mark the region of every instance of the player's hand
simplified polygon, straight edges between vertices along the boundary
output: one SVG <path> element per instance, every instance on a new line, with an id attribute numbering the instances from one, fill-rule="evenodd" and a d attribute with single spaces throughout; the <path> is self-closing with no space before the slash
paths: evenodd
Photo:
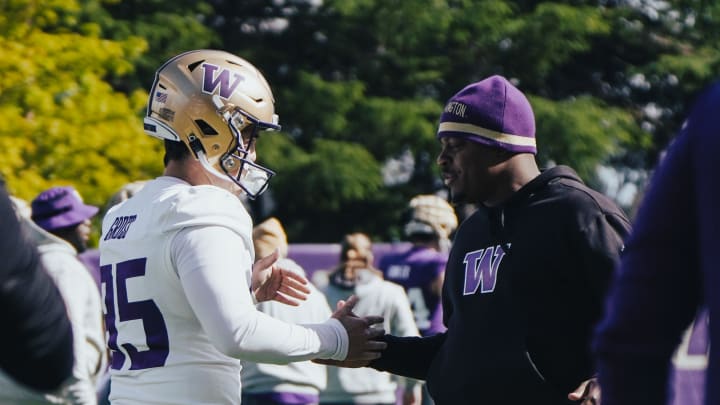
<path id="1" fill-rule="evenodd" d="M 577 401 L 581 405 L 599 405 L 601 400 L 601 392 L 600 387 L 596 378 L 592 378 L 585 381 L 574 391 L 567 396 L 572 401 Z"/>
<path id="2" fill-rule="evenodd" d="M 307 286 L 308 282 L 306 278 L 291 271 L 282 268 L 276 264 L 279 257 L 279 251 L 276 249 L 273 253 L 255 262 L 251 276 L 253 294 L 258 302 L 273 300 L 292 306 L 298 306 L 300 301 L 304 301 L 310 292 Z"/>
<path id="3" fill-rule="evenodd" d="M 358 300 L 357 296 L 352 295 L 347 301 L 338 301 L 336 310 L 332 316 L 340 321 L 348 333 L 349 341 L 349 346 L 346 358 L 342 360 L 317 359 L 312 361 L 317 363 L 337 366 L 354 368 L 367 366 L 371 361 L 381 356 L 380 351 L 385 349 L 387 344 L 376 339 L 384 335 L 385 331 L 381 328 L 375 328 L 372 326 L 384 322 L 382 317 L 377 316 L 357 317 L 352 311 Z"/>

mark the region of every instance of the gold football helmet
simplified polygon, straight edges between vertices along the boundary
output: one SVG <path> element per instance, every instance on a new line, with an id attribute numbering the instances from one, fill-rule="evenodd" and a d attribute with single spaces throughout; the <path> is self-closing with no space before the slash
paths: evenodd
<path id="1" fill-rule="evenodd" d="M 258 69 L 246 60 L 227 52 L 216 50 L 196 50 L 181 54 L 169 60 L 158 69 L 150 93 L 144 127 L 146 133 L 157 138 L 184 143 L 207 171 L 216 176 L 233 181 L 251 198 L 255 198 L 267 188 L 267 184 L 274 172 L 255 163 L 251 154 L 253 144 L 262 130 L 279 130 L 278 117 L 274 111 L 274 98 L 268 83 Z"/>
<path id="2" fill-rule="evenodd" d="M 415 234 L 434 234 L 440 239 L 448 239 L 449 235 L 458 227 L 458 220 L 454 208 L 444 199 L 438 196 L 430 194 L 424 195 L 417 195 L 409 202 L 410 216 L 408 221 L 405 225 L 405 234 L 409 236 Z"/>

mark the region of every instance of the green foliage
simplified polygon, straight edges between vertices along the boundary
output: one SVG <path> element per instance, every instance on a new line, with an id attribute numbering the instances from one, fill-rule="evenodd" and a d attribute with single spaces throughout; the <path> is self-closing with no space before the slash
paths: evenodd
<path id="1" fill-rule="evenodd" d="M 510 24 L 510 36 L 512 40 L 509 55 L 516 65 L 512 70 L 517 71 L 523 70 L 524 76 L 530 73 L 546 78 L 555 67 L 565 65 L 574 56 L 591 49 L 592 39 L 597 36 L 604 36 L 610 32 L 610 23 L 604 19 L 602 10 L 597 7 L 576 7 L 548 2 L 540 4 L 533 12 Z"/>
<path id="2" fill-rule="evenodd" d="M 609 108 L 600 101 L 587 96 L 583 96 L 573 99 L 557 102 L 537 97 L 530 97 L 536 117 L 538 146 L 538 159 L 541 164 L 555 163 L 568 165 L 574 168 L 582 178 L 591 182 L 595 180 L 595 171 L 598 165 L 609 163 L 610 158 L 624 150 L 648 147 L 650 143 L 650 135 L 638 129 L 633 116 L 626 111 L 616 108 Z"/>
<path id="3" fill-rule="evenodd" d="M 331 82 L 323 80 L 317 75 L 300 71 L 297 82 L 292 91 L 281 90 L 281 94 L 278 98 L 278 112 L 282 114 L 283 126 L 300 138 L 303 145 L 308 147 L 314 138 L 327 138 L 342 139 L 348 125 L 347 114 L 364 96 L 363 84 L 357 81 L 341 82 Z M 290 111 L 290 122 L 285 125 L 284 111 Z M 283 104 L 295 107 L 289 110 L 282 107 Z"/>
<path id="4" fill-rule="evenodd" d="M 287 138 L 280 135 L 269 135 L 258 142 L 258 154 L 264 156 L 263 163 L 279 173 L 271 182 L 271 194 L 279 203 L 274 214 L 286 223 L 290 235 L 302 235 L 305 242 L 318 241 L 339 240 L 346 230 L 355 225 L 352 221 L 366 216 L 382 187 L 379 164 L 362 145 L 325 139 L 319 139 L 314 142 L 311 153 L 304 153 Z"/>
<path id="5" fill-rule="evenodd" d="M 382 240 L 400 236 L 397 220 L 410 196 L 439 190 L 435 160 L 437 119 L 446 100 L 466 85 L 494 74 L 504 74 L 529 95 L 537 116 L 538 160 L 571 165 L 592 184 L 598 163 L 633 169 L 648 169 L 678 129 L 696 92 L 714 79 L 720 67 L 720 3 L 703 0 L 670 0 L 663 2 L 600 2 L 589 0 L 326 0 L 322 2 L 257 0 L 150 0 L 11 0 L 0 5 L 0 120 L 0 146 L 6 151 L 0 169 L 12 191 L 25 199 L 54 184 L 75 184 L 89 202 L 100 205 L 126 181 L 156 176 L 161 170 L 161 143 L 143 135 L 140 120 L 155 70 L 171 56 L 193 48 L 221 48 L 249 59 L 265 73 L 273 88 L 284 132 L 264 135 L 258 145 L 259 161 L 278 171 L 268 194 L 276 201 L 270 213 L 283 219 L 292 241 L 337 241 L 346 231 L 363 230 Z M 383 165 L 402 156 L 415 162 L 403 179 L 383 179 Z"/>
<path id="6" fill-rule="evenodd" d="M 148 43 L 148 50 L 134 59 L 135 70 L 132 75 L 127 75 L 114 81 L 114 86 L 129 90 L 140 88 L 146 89 L 151 86 L 156 69 L 169 59 L 179 53 L 194 49 L 213 48 L 222 48 L 222 44 L 215 32 L 206 23 L 206 19 L 214 19 L 214 10 L 207 2 L 190 0 L 152 0 L 120 0 L 106 1 L 105 7 L 96 13 L 95 18 L 99 20 L 104 37 L 123 42 L 134 37 L 141 37 Z"/>
<path id="7" fill-rule="evenodd" d="M 291 143 L 288 138 L 270 135 L 274 138 L 265 138 L 258 145 L 259 153 L 267 152 L 263 162 L 278 172 L 278 176 L 272 180 L 273 191 L 279 199 L 288 202 L 281 210 L 296 211 L 313 210 L 330 214 L 341 214 L 344 203 L 369 199 L 382 188 L 379 164 L 362 145 L 330 140 L 318 139 L 313 146 L 312 153 L 305 153 Z M 315 195 L 330 196 L 332 198 L 317 199 Z M 298 190 L 309 190 L 299 194 Z"/>
<path id="8" fill-rule="evenodd" d="M 438 112 L 442 110 L 443 105 L 434 100 L 421 98 L 401 100 L 382 97 L 366 99 L 352 111 L 344 139 L 360 143 L 372 153 L 376 158 L 381 159 L 396 155 L 406 150 L 412 150 L 415 154 L 425 151 L 432 151 L 436 149 L 438 144 L 435 136 L 437 128 Z"/>
<path id="9" fill-rule="evenodd" d="M 75 1 L 60 1 L 37 7 L 36 2 L 16 3 L 16 8 L 3 10 L 7 24 L 3 24 L 0 33 L 0 116 L 4 124 L 0 131 L 0 144 L 6 152 L 0 171 L 5 179 L 11 192 L 24 199 L 30 199 L 49 186 L 73 184 L 90 203 L 103 206 L 113 192 L 128 181 L 157 175 L 161 169 L 158 144 L 144 135 L 137 114 L 145 103 L 145 94 L 125 94 L 114 90 L 108 82 L 109 78 L 123 75 L 133 70 L 133 59 L 145 50 L 145 42 L 134 38 L 121 43 L 72 32 L 73 16 L 80 8 Z M 22 30 L 10 21 L 37 21 L 36 25 L 26 24 Z"/>

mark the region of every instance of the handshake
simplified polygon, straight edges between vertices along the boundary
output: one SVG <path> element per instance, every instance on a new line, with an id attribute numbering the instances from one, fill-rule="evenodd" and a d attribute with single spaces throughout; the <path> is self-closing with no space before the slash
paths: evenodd
<path id="1" fill-rule="evenodd" d="M 381 357 L 381 351 L 385 349 L 387 345 L 385 342 L 377 340 L 385 334 L 383 327 L 374 327 L 374 325 L 381 324 L 385 320 L 379 316 L 373 316 L 359 317 L 353 313 L 353 309 L 358 301 L 358 297 L 353 295 L 346 301 L 338 301 L 336 310 L 333 314 L 332 317 L 340 321 L 347 332 L 348 336 L 349 344 L 347 355 L 344 360 L 316 359 L 312 361 L 316 363 L 344 367 L 356 368 L 368 366 L 372 360 Z"/>
<path id="2" fill-rule="evenodd" d="M 385 334 L 384 328 L 372 326 L 383 323 L 384 319 L 379 316 L 370 316 L 360 317 L 353 313 L 353 309 L 358 301 L 358 297 L 353 295 L 346 301 L 338 301 L 336 311 L 331 315 L 341 323 L 348 335 L 348 349 L 346 358 L 342 360 L 314 359 L 317 363 L 354 368 L 367 366 L 371 361 L 381 356 L 381 351 L 386 348 L 387 343 L 377 340 Z M 258 302 L 273 300 L 291 306 L 297 306 L 310 292 L 306 285 L 309 281 L 303 276 L 285 268 L 277 263 L 279 258 L 279 252 L 276 248 L 272 253 L 256 261 L 253 266 L 251 289 L 253 295 Z"/>

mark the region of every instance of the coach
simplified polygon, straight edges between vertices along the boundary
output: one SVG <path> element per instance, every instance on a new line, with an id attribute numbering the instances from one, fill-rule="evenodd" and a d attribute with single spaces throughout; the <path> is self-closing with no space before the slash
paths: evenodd
<path id="1" fill-rule="evenodd" d="M 438 135 L 442 148 L 437 160 L 453 203 L 476 203 L 482 208 L 460 224 L 449 257 L 443 289 L 444 322 L 448 331 L 433 336 L 419 338 L 384 336 L 389 347 L 369 366 L 397 374 L 426 380 L 429 392 L 437 404 L 545 404 L 594 403 L 593 390 L 582 390 L 569 394 L 594 375 L 590 345 L 593 328 L 601 316 L 604 296 L 630 226 L 624 213 L 607 198 L 586 186 L 572 169 L 561 165 L 540 172 L 535 160 L 536 151 L 534 114 L 526 97 L 503 77 L 494 76 L 466 87 L 449 100 L 441 117 Z"/>

